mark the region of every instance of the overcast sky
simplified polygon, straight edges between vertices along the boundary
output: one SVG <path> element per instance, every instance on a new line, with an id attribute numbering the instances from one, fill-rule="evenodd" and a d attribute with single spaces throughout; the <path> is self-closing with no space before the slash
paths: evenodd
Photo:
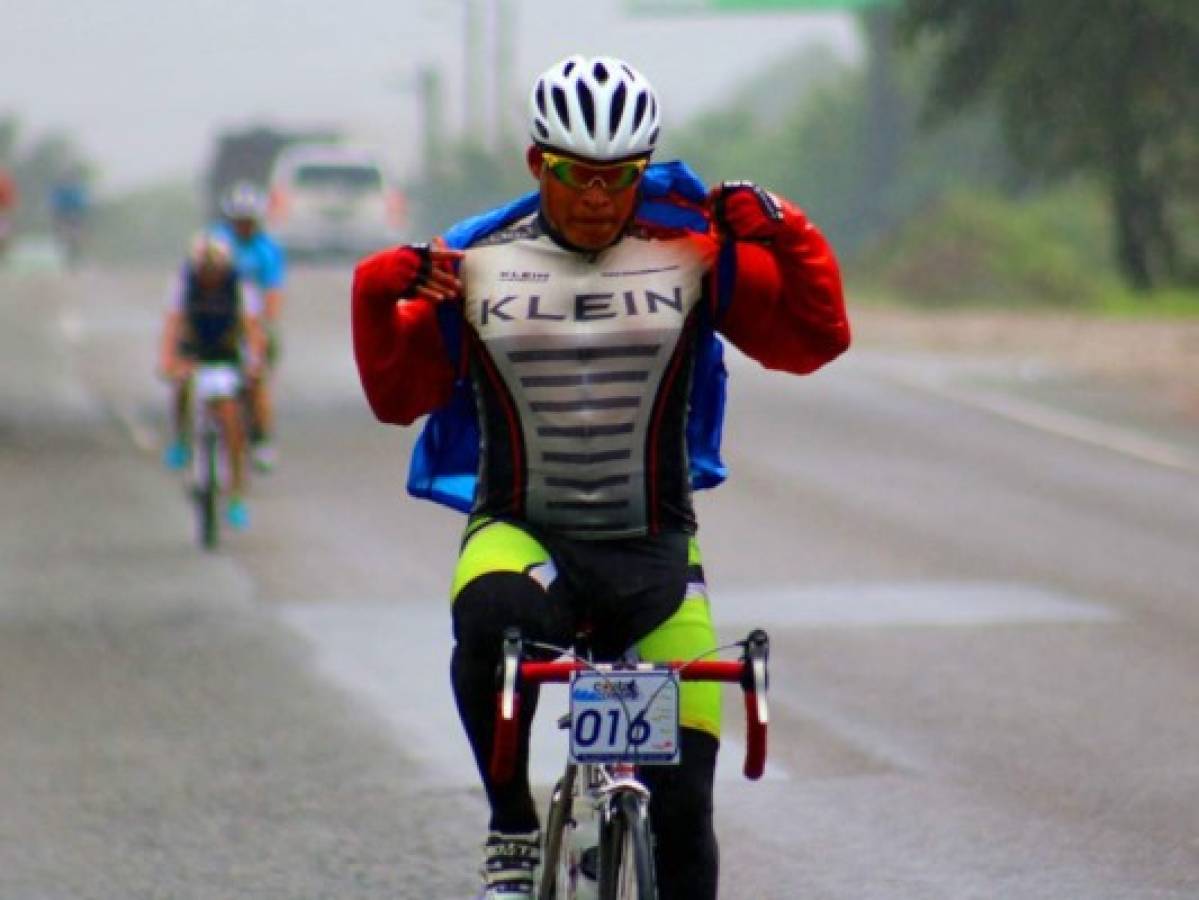
<path id="1" fill-rule="evenodd" d="M 446 125 L 455 132 L 462 128 L 465 15 L 463 0 L 0 0 L 0 112 L 19 115 L 26 138 L 56 127 L 70 130 L 102 171 L 102 188 L 114 190 L 165 177 L 194 174 L 207 160 L 215 131 L 260 122 L 278 126 L 335 126 L 387 147 L 392 164 L 402 170 L 416 160 L 420 145 L 416 99 L 407 86 L 420 66 L 434 64 L 445 73 Z M 519 108 L 532 77 L 557 59 L 574 52 L 623 56 L 646 74 L 662 96 L 667 125 L 719 100 L 759 66 L 817 43 L 854 55 L 859 47 L 853 20 L 841 13 L 646 18 L 628 15 L 625 0 L 504 0 L 514 12 L 514 108 Z M 500 0 L 475 0 L 485 10 Z"/>

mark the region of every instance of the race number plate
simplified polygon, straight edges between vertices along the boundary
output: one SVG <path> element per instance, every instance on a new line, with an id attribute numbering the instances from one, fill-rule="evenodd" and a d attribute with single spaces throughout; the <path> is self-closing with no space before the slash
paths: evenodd
<path id="1" fill-rule="evenodd" d="M 577 763 L 601 763 L 628 762 L 640 764 L 677 764 L 679 760 L 679 679 L 676 671 L 655 669 L 630 670 L 604 672 L 588 671 L 575 673 L 570 686 L 571 709 L 570 758 Z"/>

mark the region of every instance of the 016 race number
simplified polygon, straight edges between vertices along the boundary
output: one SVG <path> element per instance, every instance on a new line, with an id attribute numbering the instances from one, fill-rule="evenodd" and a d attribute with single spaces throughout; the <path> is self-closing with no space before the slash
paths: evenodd
<path id="1" fill-rule="evenodd" d="M 571 683 L 571 712 L 570 751 L 572 760 L 579 763 L 631 762 L 641 764 L 677 764 L 679 754 L 678 731 L 679 681 L 677 673 L 669 670 L 631 670 L 577 672 Z"/>

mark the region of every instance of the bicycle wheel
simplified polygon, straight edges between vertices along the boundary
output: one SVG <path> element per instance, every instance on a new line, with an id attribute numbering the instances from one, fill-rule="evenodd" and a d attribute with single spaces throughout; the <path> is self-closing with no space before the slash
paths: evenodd
<path id="1" fill-rule="evenodd" d="M 217 546 L 219 534 L 219 517 L 218 513 L 219 485 L 217 436 L 214 430 L 206 428 L 198 447 L 201 456 L 200 479 L 196 487 L 196 497 L 198 534 L 202 547 L 211 550 Z"/>
<path id="2" fill-rule="evenodd" d="M 570 900 L 570 862 L 563 848 L 568 847 L 573 828 L 572 813 L 574 797 L 574 784 L 578 766 L 572 763 L 568 765 L 563 776 L 557 783 L 552 794 L 546 821 L 542 862 L 542 871 L 538 896 L 542 900 Z"/>
<path id="3" fill-rule="evenodd" d="M 657 893 L 647 802 L 632 792 L 621 792 L 615 801 L 608 821 L 601 831 L 600 851 L 599 900 L 656 900 Z"/>

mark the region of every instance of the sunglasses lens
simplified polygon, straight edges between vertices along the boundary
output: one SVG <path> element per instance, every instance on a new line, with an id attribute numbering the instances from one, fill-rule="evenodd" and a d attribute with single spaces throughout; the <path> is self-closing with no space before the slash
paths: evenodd
<path id="1" fill-rule="evenodd" d="M 544 158 L 551 172 L 559 181 L 574 189 L 585 189 L 598 182 L 603 190 L 613 192 L 628 188 L 636 182 L 646 165 L 646 161 L 635 161 L 609 166 L 595 166 L 545 153 Z"/>

